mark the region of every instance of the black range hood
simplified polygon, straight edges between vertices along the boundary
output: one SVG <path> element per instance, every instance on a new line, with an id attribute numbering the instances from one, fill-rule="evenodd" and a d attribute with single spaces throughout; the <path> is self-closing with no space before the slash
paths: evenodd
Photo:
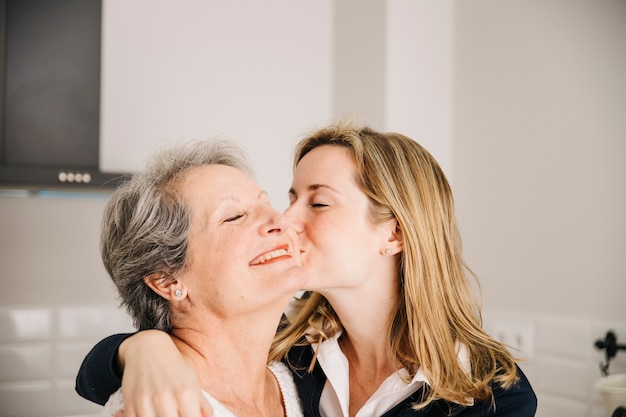
<path id="1" fill-rule="evenodd" d="M 0 5 L 0 187 L 38 189 L 113 189 L 126 174 L 101 172 L 99 165 L 101 17 L 102 11 L 101 0 L 1 0 Z"/>

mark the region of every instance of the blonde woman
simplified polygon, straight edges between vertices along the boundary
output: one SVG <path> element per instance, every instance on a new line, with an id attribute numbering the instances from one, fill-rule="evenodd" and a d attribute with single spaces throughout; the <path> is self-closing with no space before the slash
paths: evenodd
<path id="1" fill-rule="evenodd" d="M 528 381 L 507 349 L 483 331 L 479 304 L 474 283 L 461 258 L 461 243 L 455 220 L 452 194 L 444 173 L 429 153 L 410 138 L 394 133 L 382 133 L 341 123 L 315 132 L 300 142 L 296 151 L 294 178 L 289 194 L 291 203 L 285 214 L 298 232 L 303 270 L 307 274 L 306 288 L 313 290 L 290 309 L 289 318 L 275 337 L 270 354 L 271 360 L 282 360 L 291 367 L 305 412 L 312 416 L 504 416 L 534 416 L 537 400 Z M 164 384 L 140 383 L 137 375 L 150 366 L 140 352 L 146 351 L 148 335 L 128 339 L 124 348 L 127 367 L 124 376 L 137 382 L 137 390 L 166 390 L 176 404 L 190 404 L 176 399 L 184 392 L 189 396 L 195 384 L 182 377 Z M 124 336 L 100 345 L 87 364 L 101 363 L 99 368 L 114 360 L 117 345 Z M 186 417 L 200 416 L 201 401 L 193 401 L 193 410 Z M 167 354 L 168 361 L 175 361 L 173 354 Z M 149 335 L 163 341 L 163 335 Z"/>

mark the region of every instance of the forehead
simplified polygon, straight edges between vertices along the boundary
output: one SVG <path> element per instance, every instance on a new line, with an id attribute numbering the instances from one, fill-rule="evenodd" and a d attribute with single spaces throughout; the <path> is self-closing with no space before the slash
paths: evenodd
<path id="1" fill-rule="evenodd" d="M 252 194 L 258 195 L 260 188 L 248 175 L 236 168 L 224 165 L 212 164 L 191 168 L 184 173 L 179 180 L 177 185 L 182 197 L 187 203 L 192 204 L 199 199 L 205 202 L 213 202 L 218 203 L 220 200 L 230 198 L 240 198 L 247 195 Z"/>
<path id="2" fill-rule="evenodd" d="M 341 146 L 331 145 L 323 145 L 308 152 L 298 163 L 296 167 L 296 176 L 298 173 L 317 174 L 320 176 L 324 176 L 342 173 L 346 173 L 350 174 L 354 173 L 355 167 L 354 161 L 349 149 Z"/>
<path id="3" fill-rule="evenodd" d="M 296 195 L 309 191 L 329 188 L 341 194 L 347 195 L 358 194 L 363 194 L 356 181 L 355 176 L 356 165 L 350 152 L 347 148 L 333 145 L 324 145 L 314 149 L 305 155 L 298 163 L 295 171 L 292 186 L 289 192 Z"/>

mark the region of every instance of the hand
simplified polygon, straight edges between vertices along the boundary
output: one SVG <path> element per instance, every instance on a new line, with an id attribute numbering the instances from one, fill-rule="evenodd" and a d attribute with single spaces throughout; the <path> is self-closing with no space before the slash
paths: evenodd
<path id="1" fill-rule="evenodd" d="M 122 383 L 122 388 L 124 400 L 124 409 L 117 412 L 115 417 L 212 417 L 213 413 L 211 406 L 203 395 L 196 374 L 184 359 L 167 333 L 156 330 L 147 330 L 140 332 L 124 341 L 119 349 L 119 365 L 124 369 Z"/>

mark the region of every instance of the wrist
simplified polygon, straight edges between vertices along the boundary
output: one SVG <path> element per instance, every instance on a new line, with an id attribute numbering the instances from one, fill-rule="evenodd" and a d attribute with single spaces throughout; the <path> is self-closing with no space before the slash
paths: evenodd
<path id="1" fill-rule="evenodd" d="M 121 343 L 118 349 L 116 364 L 118 372 L 121 376 L 128 360 L 134 360 L 131 358 L 144 354 L 152 346 L 156 343 L 163 343 L 164 340 L 171 342 L 170 336 L 166 333 L 160 330 L 152 329 L 148 329 L 139 331 L 126 339 Z"/>

